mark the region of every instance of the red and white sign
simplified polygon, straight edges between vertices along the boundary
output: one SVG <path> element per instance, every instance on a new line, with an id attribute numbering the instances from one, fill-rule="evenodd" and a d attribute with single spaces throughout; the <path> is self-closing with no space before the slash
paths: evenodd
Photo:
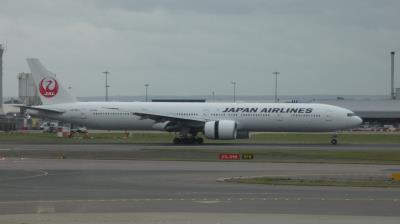
<path id="1" fill-rule="evenodd" d="M 223 153 L 219 154 L 219 160 L 240 160 L 240 154 L 230 154 Z"/>
<path id="2" fill-rule="evenodd" d="M 58 92 L 59 87 L 58 83 L 55 79 L 50 77 L 45 77 L 47 78 L 42 79 L 39 84 L 39 91 L 42 96 L 50 98 L 56 96 Z"/>

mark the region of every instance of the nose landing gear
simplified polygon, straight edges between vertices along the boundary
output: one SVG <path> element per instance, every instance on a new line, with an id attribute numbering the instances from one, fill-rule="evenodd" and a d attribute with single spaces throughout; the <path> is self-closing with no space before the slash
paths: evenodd
<path id="1" fill-rule="evenodd" d="M 338 141 L 337 137 L 338 139 L 338 135 L 337 134 L 333 134 L 331 138 L 330 143 L 333 145 L 337 145 Z"/>

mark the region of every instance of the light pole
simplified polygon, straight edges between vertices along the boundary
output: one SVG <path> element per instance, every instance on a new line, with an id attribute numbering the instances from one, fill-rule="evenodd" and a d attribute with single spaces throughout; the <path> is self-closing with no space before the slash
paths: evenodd
<path id="1" fill-rule="evenodd" d="M 237 85 L 236 81 L 232 81 L 231 84 L 233 84 L 233 102 L 237 101 L 236 100 L 236 83 Z"/>
<path id="2" fill-rule="evenodd" d="M 101 73 L 105 74 L 105 100 L 107 103 L 108 99 L 108 89 L 110 86 L 108 84 L 108 74 L 111 72 L 107 71 L 105 71 Z"/>
<path id="3" fill-rule="evenodd" d="M 148 87 L 151 85 L 148 84 L 143 85 L 145 86 L 145 101 L 148 102 Z"/>
<path id="4" fill-rule="evenodd" d="M 396 95 L 394 85 L 394 61 L 395 53 L 393 50 L 391 53 L 391 99 L 396 99 Z"/>
<path id="5" fill-rule="evenodd" d="M 215 93 L 216 92 L 212 91 L 212 101 L 215 102 Z"/>
<path id="6" fill-rule="evenodd" d="M 26 104 L 29 105 L 28 98 L 28 77 L 26 74 L 25 79 L 25 96 L 26 94 L 25 98 Z"/>
<path id="7" fill-rule="evenodd" d="M 280 73 L 276 71 L 276 72 L 271 73 L 275 75 L 275 95 L 274 102 L 277 103 L 278 101 L 277 95 L 278 81 L 278 76 Z"/>

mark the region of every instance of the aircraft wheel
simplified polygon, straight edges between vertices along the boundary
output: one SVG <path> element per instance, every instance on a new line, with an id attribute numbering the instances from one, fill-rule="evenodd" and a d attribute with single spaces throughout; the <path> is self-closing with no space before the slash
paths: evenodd
<path id="1" fill-rule="evenodd" d="M 338 143 L 337 139 L 331 139 L 330 143 L 333 145 L 336 145 Z"/>
<path id="2" fill-rule="evenodd" d="M 203 144 L 204 141 L 203 138 L 196 138 L 196 140 L 195 140 L 197 144 Z"/>

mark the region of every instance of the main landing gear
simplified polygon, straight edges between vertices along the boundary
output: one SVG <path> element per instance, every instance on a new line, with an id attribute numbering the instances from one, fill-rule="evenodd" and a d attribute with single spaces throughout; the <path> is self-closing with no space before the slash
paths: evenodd
<path id="1" fill-rule="evenodd" d="M 332 145 L 336 145 L 338 142 L 338 138 L 337 140 L 338 136 L 336 133 L 332 135 L 330 142 Z"/>
<path id="2" fill-rule="evenodd" d="M 176 144 L 202 144 L 204 142 L 203 138 L 199 137 L 176 137 L 173 139 L 173 143 Z"/>
<path id="3" fill-rule="evenodd" d="M 203 144 L 204 141 L 203 138 L 197 136 L 200 131 L 200 129 L 190 128 L 185 127 L 176 132 L 176 137 L 173 139 L 173 143 L 176 144 Z"/>

